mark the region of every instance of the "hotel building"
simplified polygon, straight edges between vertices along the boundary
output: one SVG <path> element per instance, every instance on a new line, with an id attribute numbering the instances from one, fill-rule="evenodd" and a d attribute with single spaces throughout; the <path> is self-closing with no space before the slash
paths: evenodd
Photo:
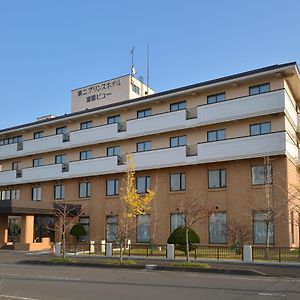
<path id="1" fill-rule="evenodd" d="M 298 146 L 299 132 L 300 79 L 297 64 L 293 62 L 267 67 L 157 93 L 130 75 L 72 90 L 72 113 L 59 116 L 45 116 L 34 122 L 0 130 L 0 188 L 1 192 L 0 211 L 0 246 L 11 242 L 29 248 L 33 243 L 50 234 L 47 229 L 47 223 L 52 216 L 55 203 L 81 204 L 83 211 L 79 221 L 84 225 L 88 233 L 84 239 L 98 241 L 112 239 L 120 205 L 119 190 L 121 179 L 126 169 L 126 154 L 132 153 L 136 171 L 136 182 L 138 193 L 144 193 L 151 188 L 156 194 L 150 214 L 137 217 L 136 231 L 131 238 L 134 243 L 146 243 L 165 244 L 172 230 L 182 224 L 182 204 L 193 199 L 205 204 L 211 213 L 193 226 L 204 245 L 231 244 L 225 232 L 233 221 L 250 230 L 250 244 L 261 245 L 265 243 L 266 225 L 263 219 L 264 212 L 271 207 L 277 210 L 270 224 L 270 241 L 273 245 L 286 247 L 299 246 L 299 211 L 290 200 L 290 192 L 294 185 L 299 185 L 299 150 Z M 270 188 L 271 206 L 267 206 L 266 185 Z"/>

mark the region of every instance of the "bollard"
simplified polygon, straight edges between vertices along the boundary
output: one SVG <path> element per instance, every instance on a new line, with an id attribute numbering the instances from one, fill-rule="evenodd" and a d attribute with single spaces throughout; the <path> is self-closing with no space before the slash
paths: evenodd
<path id="1" fill-rule="evenodd" d="M 112 247 L 112 243 L 106 243 L 106 257 L 112 257 L 113 252 L 112 249 L 113 251 Z"/>
<path id="2" fill-rule="evenodd" d="M 60 256 L 61 254 L 61 243 L 59 242 L 57 243 L 55 243 L 55 256 Z"/>
<path id="3" fill-rule="evenodd" d="M 95 252 L 95 241 L 90 241 L 89 255 L 90 254 L 94 254 Z"/>
<path id="4" fill-rule="evenodd" d="M 167 244 L 167 259 L 174 259 L 175 257 L 175 249 L 174 244 Z"/>
<path id="5" fill-rule="evenodd" d="M 251 262 L 253 261 L 252 256 L 252 246 L 250 245 L 244 245 L 243 248 L 243 262 Z"/>

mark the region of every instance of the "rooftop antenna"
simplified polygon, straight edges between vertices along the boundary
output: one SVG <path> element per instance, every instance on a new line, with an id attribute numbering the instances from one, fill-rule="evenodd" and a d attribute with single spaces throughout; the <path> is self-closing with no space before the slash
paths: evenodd
<path id="1" fill-rule="evenodd" d="M 131 76 L 134 76 L 136 73 L 134 66 L 134 53 L 135 47 L 133 46 L 130 52 L 131 56 Z"/>
<path id="2" fill-rule="evenodd" d="M 150 57 L 149 44 L 147 44 L 147 90 L 146 92 L 148 96 L 149 94 L 149 80 L 150 74 L 149 76 L 150 72 L 149 70 L 150 68 Z"/>

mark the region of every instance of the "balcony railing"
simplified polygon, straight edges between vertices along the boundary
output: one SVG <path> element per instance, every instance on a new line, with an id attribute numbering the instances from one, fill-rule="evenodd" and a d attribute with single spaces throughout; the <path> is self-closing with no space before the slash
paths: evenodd
<path id="1" fill-rule="evenodd" d="M 137 152 L 132 154 L 136 170 L 142 170 L 187 165 L 251 158 L 276 155 L 288 155 L 293 159 L 298 160 L 298 148 L 287 132 L 282 131 L 263 135 L 240 137 L 220 141 L 200 143 L 197 145 L 185 146 L 170 148 L 165 148 L 142 152 Z M 4 171 L 0 172 L 0 185 L 5 185 L 63 179 L 123 172 L 126 170 L 125 160 L 125 156 L 110 156 L 70 162 L 67 164 L 58 164 L 29 168 L 24 168 L 22 172 L 14 170 Z"/>
<path id="2" fill-rule="evenodd" d="M 197 117 L 198 119 L 197 125 L 204 125 L 211 124 L 257 116 L 275 113 L 283 112 L 285 108 L 285 103 L 288 103 L 286 99 L 287 97 L 285 90 L 279 90 L 271 92 L 257 95 L 243 97 L 224 101 L 212 104 L 204 105 L 198 107 Z M 288 110 L 291 110 L 290 106 Z"/>
<path id="3" fill-rule="evenodd" d="M 212 142 L 207 142 L 198 144 L 198 162 L 203 163 L 222 161 L 242 159 L 257 157 L 262 157 L 268 155 L 276 155 L 285 154 L 287 149 L 287 138 L 285 132 L 278 132 L 267 134 L 254 136 L 250 136 L 235 138 L 224 140 Z"/>
<path id="4" fill-rule="evenodd" d="M 107 124 L 86 129 L 73 131 L 66 135 L 53 135 L 38 139 L 28 140 L 19 144 L 12 144 L 0 146 L 0 160 L 16 157 L 71 148 L 117 140 L 127 139 L 127 138 L 178 130 L 181 129 L 228 121 L 250 117 L 276 113 L 285 112 L 294 125 L 296 130 L 299 123 L 297 113 L 293 103 L 284 89 L 267 93 L 227 100 L 222 102 L 211 104 L 202 105 L 195 108 L 191 108 L 184 110 L 162 113 L 143 118 L 133 119 L 117 124 Z"/>

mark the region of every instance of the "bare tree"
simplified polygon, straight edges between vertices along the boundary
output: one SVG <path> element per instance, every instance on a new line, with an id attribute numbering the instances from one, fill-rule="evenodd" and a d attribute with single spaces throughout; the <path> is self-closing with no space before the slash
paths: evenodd
<path id="1" fill-rule="evenodd" d="M 180 213 L 182 213 L 183 217 L 185 232 L 185 243 L 186 261 L 189 262 L 190 260 L 190 254 L 189 256 L 190 249 L 189 234 L 189 230 L 195 223 L 199 223 L 200 222 L 208 217 L 210 211 L 208 206 L 204 204 L 204 201 L 201 201 L 202 197 L 196 197 L 196 198 L 190 195 L 188 195 L 182 199 L 179 210 Z"/>
<path id="2" fill-rule="evenodd" d="M 81 205 L 77 205 L 64 203 L 56 203 L 54 206 L 54 216 L 52 225 L 54 230 L 60 233 L 61 234 L 62 242 L 62 254 L 64 259 L 65 257 L 65 252 L 66 236 L 70 229 L 74 224 L 74 221 L 80 216 L 82 211 L 82 207 Z"/>
<path id="3" fill-rule="evenodd" d="M 244 226 L 246 225 L 240 223 L 235 220 L 233 220 L 229 222 L 228 221 L 227 226 L 225 232 L 229 240 L 232 244 L 238 254 L 240 254 L 244 245 L 248 242 L 249 242 L 251 235 L 251 231 L 248 226 Z"/>

